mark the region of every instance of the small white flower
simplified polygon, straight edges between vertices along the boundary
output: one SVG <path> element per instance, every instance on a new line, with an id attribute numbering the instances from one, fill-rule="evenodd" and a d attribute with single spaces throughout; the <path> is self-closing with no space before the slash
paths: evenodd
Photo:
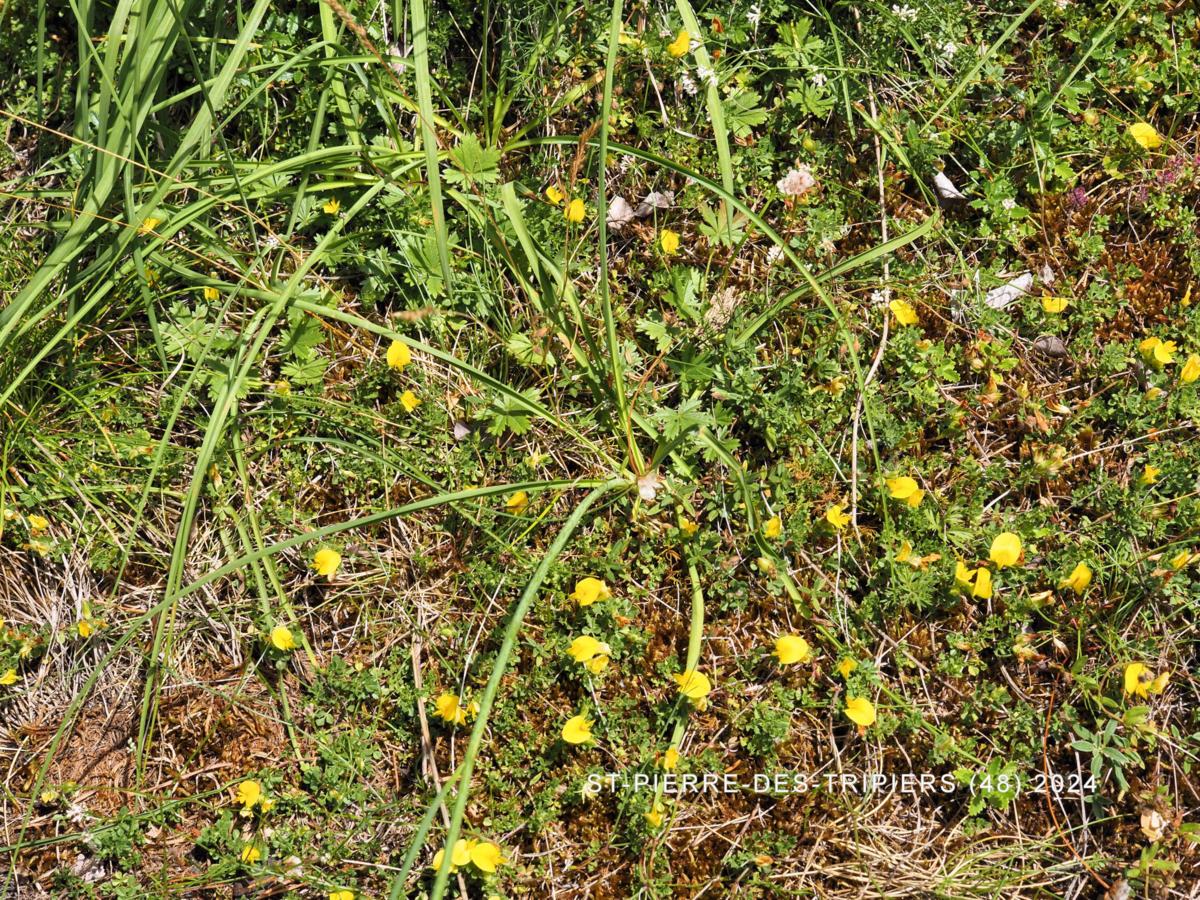
<path id="1" fill-rule="evenodd" d="M 891 293 L 890 288 L 885 288 L 887 287 L 873 291 L 870 296 L 870 301 L 877 306 L 885 306 L 890 301 Z"/>
<path id="2" fill-rule="evenodd" d="M 947 60 L 952 59 L 958 50 L 958 46 L 952 41 L 946 41 L 940 48 L 943 57 Z"/>
<path id="3" fill-rule="evenodd" d="M 817 72 L 812 75 L 810 80 L 812 85 L 817 88 L 824 86 L 828 80 L 827 76 L 820 72 Z"/>
<path id="4" fill-rule="evenodd" d="M 893 14 L 903 21 L 915 21 L 918 14 L 917 10 L 906 5 L 902 6 L 895 4 L 891 7 Z"/>
<path id="5" fill-rule="evenodd" d="M 652 471 L 641 476 L 637 480 L 638 491 L 641 499 L 646 502 L 653 502 L 657 496 L 658 490 L 662 487 L 663 483 L 657 472 Z"/>
<path id="6" fill-rule="evenodd" d="M 807 193 L 815 187 L 816 180 L 809 167 L 803 164 L 789 172 L 777 182 L 777 189 L 786 196 L 798 197 Z"/>
<path id="7" fill-rule="evenodd" d="M 697 67 L 697 75 L 701 82 L 711 86 L 716 86 L 716 76 L 714 71 L 709 67 L 701 65 Z"/>
<path id="8" fill-rule="evenodd" d="M 1006 210 L 1010 210 L 1014 209 L 1017 205 L 1015 199 L 1011 198 L 1006 198 L 1001 202 L 1001 206 Z"/>
<path id="9" fill-rule="evenodd" d="M 757 28 L 762 16 L 762 11 L 759 5 L 756 4 L 751 6 L 747 14 L 747 21 L 753 26 Z"/>
<path id="10" fill-rule="evenodd" d="M 773 244 L 766 254 L 766 261 L 769 266 L 774 265 L 783 255 L 783 250 L 781 246 Z"/>
<path id="11" fill-rule="evenodd" d="M 680 80 L 680 84 L 685 93 L 693 97 L 697 92 L 697 86 L 694 80 L 691 78 L 689 73 L 684 72 Z"/>

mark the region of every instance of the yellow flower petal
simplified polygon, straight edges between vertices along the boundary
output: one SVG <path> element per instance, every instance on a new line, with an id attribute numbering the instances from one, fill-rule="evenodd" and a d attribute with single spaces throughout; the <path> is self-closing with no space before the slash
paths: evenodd
<path id="1" fill-rule="evenodd" d="M 331 579 L 340 567 L 342 558 L 339 552 L 331 548 L 326 547 L 317 551 L 312 560 L 312 566 L 317 574 Z"/>
<path id="2" fill-rule="evenodd" d="M 1048 314 L 1058 314 L 1063 312 L 1067 307 L 1069 303 L 1068 299 L 1064 297 L 1044 296 L 1041 301 L 1042 309 Z"/>
<path id="3" fill-rule="evenodd" d="M 599 674 L 608 664 L 612 651 L 608 644 L 600 641 L 589 635 L 583 635 L 573 640 L 568 650 L 568 654 L 577 662 L 594 674 Z"/>
<path id="4" fill-rule="evenodd" d="M 913 478 L 906 476 L 886 479 L 890 497 L 906 502 L 910 506 L 915 508 L 920 505 L 924 492 Z"/>
<path id="5" fill-rule="evenodd" d="M 269 637 L 272 645 L 277 649 L 285 652 L 290 651 L 296 648 L 297 644 L 293 635 L 287 627 L 279 623 L 271 629 Z"/>
<path id="6" fill-rule="evenodd" d="M 567 195 L 556 186 L 552 184 L 545 189 L 545 196 L 553 205 L 558 206 L 562 205 Z"/>
<path id="7" fill-rule="evenodd" d="M 514 493 L 507 498 L 505 505 L 508 511 L 518 515 L 524 512 L 527 508 L 529 504 L 529 498 L 527 492 L 521 490 Z"/>
<path id="8" fill-rule="evenodd" d="M 1139 662 L 1134 662 L 1127 665 L 1124 672 L 1124 694 L 1146 698 L 1148 695 L 1150 686 L 1153 681 L 1153 676 L 1147 666 Z"/>
<path id="9" fill-rule="evenodd" d="M 673 771 L 677 768 L 681 756 L 677 748 L 671 747 L 664 754 L 661 761 L 661 766 L 663 770 L 668 772 Z"/>
<path id="10" fill-rule="evenodd" d="M 1023 548 L 1019 536 L 1011 532 L 1003 532 L 994 539 L 991 546 L 989 557 L 999 568 L 1003 568 L 1017 565 L 1022 558 Z"/>
<path id="11" fill-rule="evenodd" d="M 1084 593 L 1090 584 L 1093 576 L 1092 570 L 1084 562 L 1080 562 L 1074 568 L 1068 577 L 1061 582 L 1062 587 L 1070 588 L 1074 593 L 1080 595 Z"/>
<path id="12" fill-rule="evenodd" d="M 588 576 L 577 581 L 574 591 L 568 596 L 583 608 L 600 600 L 609 599 L 612 595 L 611 590 L 603 580 Z"/>
<path id="13" fill-rule="evenodd" d="M 576 745 L 587 743 L 593 739 L 591 728 L 592 722 L 585 716 L 581 714 L 572 717 L 567 721 L 562 730 L 562 739 L 569 744 Z"/>
<path id="14" fill-rule="evenodd" d="M 473 844 L 470 848 L 469 853 L 470 861 L 481 871 L 488 873 L 493 873 L 506 862 L 501 849 L 497 844 L 489 841 L 481 841 Z"/>
<path id="15" fill-rule="evenodd" d="M 400 402 L 406 412 L 411 413 L 420 405 L 421 401 L 414 392 L 410 390 L 405 390 L 400 397 Z"/>
<path id="16" fill-rule="evenodd" d="M 844 713 L 851 721 L 863 728 L 871 726 L 876 720 L 876 714 L 874 706 L 868 699 L 860 697 L 847 697 Z"/>
<path id="17" fill-rule="evenodd" d="M 1190 354 L 1180 372 L 1180 380 L 1184 383 L 1192 383 L 1200 379 L 1200 355 L 1194 354 Z"/>
<path id="18" fill-rule="evenodd" d="M 388 366 L 395 369 L 402 369 L 406 366 L 411 363 L 412 358 L 410 349 L 406 343 L 398 339 L 394 339 L 389 346 L 386 354 L 386 358 Z"/>
<path id="19" fill-rule="evenodd" d="M 680 247 L 680 235 L 669 229 L 663 229 L 660 236 L 660 244 L 661 248 L 665 254 L 670 255 L 677 253 Z"/>
<path id="20" fill-rule="evenodd" d="M 250 809 L 260 802 L 263 796 L 261 784 L 255 780 L 245 780 L 238 785 L 237 798 L 237 802 L 242 805 L 244 809 Z"/>
<path id="21" fill-rule="evenodd" d="M 18 678 L 15 668 L 9 668 L 0 675 L 0 686 L 11 686 L 17 682 Z"/>
<path id="22" fill-rule="evenodd" d="M 975 574 L 974 585 L 972 589 L 972 596 L 983 599 L 990 599 L 993 595 L 992 579 L 990 571 L 986 568 L 980 567 Z"/>
<path id="23" fill-rule="evenodd" d="M 763 531 L 764 536 L 768 539 L 774 539 L 779 537 L 782 532 L 782 522 L 780 516 L 773 516 L 764 524 Z"/>
<path id="24" fill-rule="evenodd" d="M 261 858 L 261 850 L 257 847 L 251 844 L 247 844 L 242 850 L 240 856 L 242 862 L 252 864 L 258 862 Z"/>
<path id="25" fill-rule="evenodd" d="M 672 57 L 679 58 L 687 54 L 690 48 L 691 40 L 686 29 L 681 29 L 674 40 L 667 47 L 668 52 Z"/>
<path id="26" fill-rule="evenodd" d="M 567 221 L 573 224 L 577 224 L 583 222 L 586 216 L 586 208 L 583 199 L 576 198 L 571 200 L 564 211 L 564 215 Z"/>
<path id="27" fill-rule="evenodd" d="M 895 299 L 889 302 L 888 306 L 899 326 L 910 326 L 919 324 L 919 317 L 914 307 L 905 301 L 900 299 Z"/>
<path id="28" fill-rule="evenodd" d="M 837 670 L 843 679 L 848 679 L 849 675 L 857 668 L 857 662 L 851 658 L 844 658 L 838 663 Z"/>
<path id="29" fill-rule="evenodd" d="M 1158 148 L 1163 142 L 1162 138 L 1152 124 L 1145 122 L 1137 122 L 1129 126 L 1128 133 L 1142 148 L 1149 150 Z"/>
<path id="30" fill-rule="evenodd" d="M 454 871 L 459 867 L 465 866 L 471 862 L 471 843 L 464 839 L 457 839 L 451 851 L 450 870 Z M 445 848 L 440 848 L 435 855 L 430 867 L 439 871 L 445 859 Z"/>
<path id="31" fill-rule="evenodd" d="M 468 708 L 464 707 L 459 697 L 454 694 L 446 692 L 439 695 L 435 701 L 435 710 L 438 717 L 450 724 L 466 725 Z"/>
<path id="32" fill-rule="evenodd" d="M 336 198 L 331 198 L 323 204 L 322 210 L 329 215 L 337 215 L 340 210 L 340 201 Z"/>
<path id="33" fill-rule="evenodd" d="M 710 680 L 706 675 L 698 670 L 689 670 L 672 676 L 678 685 L 679 693 L 694 703 L 703 702 L 711 691 L 712 687 Z"/>
<path id="34" fill-rule="evenodd" d="M 839 504 L 830 507 L 826 512 L 824 517 L 826 522 L 836 529 L 840 530 L 851 521 L 851 517 L 845 512 L 843 506 Z"/>
<path id="35" fill-rule="evenodd" d="M 774 654 L 778 659 L 781 665 L 790 665 L 808 662 L 812 655 L 812 649 L 809 643 L 804 638 L 797 635 L 783 635 L 776 639 Z"/>
<path id="36" fill-rule="evenodd" d="M 328 896 L 328 900 L 355 900 L 354 893 L 349 890 L 337 890 L 329 892 Z"/>
<path id="37" fill-rule="evenodd" d="M 1139 482 L 1143 485 L 1147 486 L 1156 483 L 1161 472 L 1160 468 L 1147 464 L 1139 478 Z"/>
<path id="38" fill-rule="evenodd" d="M 31 514 L 27 516 L 27 522 L 31 536 L 39 536 L 49 528 L 49 520 L 42 516 L 37 514 Z"/>

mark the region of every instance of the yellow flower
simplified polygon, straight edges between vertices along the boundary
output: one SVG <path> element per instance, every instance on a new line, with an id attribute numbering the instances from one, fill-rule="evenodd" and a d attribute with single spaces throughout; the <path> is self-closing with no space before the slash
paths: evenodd
<path id="1" fill-rule="evenodd" d="M 669 229 L 663 229 L 660 238 L 660 244 L 662 251 L 668 255 L 672 255 L 678 252 L 680 245 L 680 235 L 674 231 Z"/>
<path id="2" fill-rule="evenodd" d="M 703 708 L 707 695 L 711 692 L 712 686 L 708 677 L 698 670 L 693 669 L 674 675 L 674 679 L 678 685 L 679 693 L 698 707 Z"/>
<path id="3" fill-rule="evenodd" d="M 488 841 L 471 842 L 469 850 L 470 861 L 480 870 L 487 873 L 494 873 L 498 867 L 508 862 L 503 856 L 501 848 L 495 843 Z"/>
<path id="4" fill-rule="evenodd" d="M 973 587 L 974 574 L 965 564 L 960 558 L 956 563 L 955 578 L 956 587 L 961 591 L 965 593 L 970 593 Z"/>
<path id="5" fill-rule="evenodd" d="M 843 679 L 848 679 L 849 675 L 857 668 L 857 662 L 851 658 L 844 658 L 837 664 L 837 670 Z"/>
<path id="6" fill-rule="evenodd" d="M 411 352 L 406 343 L 398 339 L 394 339 L 389 346 L 386 355 L 387 365 L 392 368 L 401 369 L 412 362 Z"/>
<path id="7" fill-rule="evenodd" d="M 349 890 L 337 890 L 329 892 L 328 896 L 328 900 L 355 900 L 354 893 Z"/>
<path id="8" fill-rule="evenodd" d="M 1187 550 L 1182 550 L 1169 561 L 1172 568 L 1176 570 L 1181 570 L 1191 561 L 1191 553 Z"/>
<path id="9" fill-rule="evenodd" d="M 661 827 L 664 817 L 665 808 L 660 801 L 655 801 L 652 806 L 651 810 L 644 813 L 644 817 L 650 826 L 656 829 Z"/>
<path id="10" fill-rule="evenodd" d="M 668 45 L 667 50 L 672 57 L 679 58 L 687 54 L 690 48 L 691 42 L 690 37 L 686 29 L 681 29 L 674 40 Z"/>
<path id="11" fill-rule="evenodd" d="M 340 210 L 340 201 L 336 198 L 331 198 L 324 203 L 322 208 L 325 213 L 329 215 L 337 215 Z"/>
<path id="12" fill-rule="evenodd" d="M 999 568 L 1003 568 L 1017 565 L 1021 560 L 1023 552 L 1022 544 L 1018 535 L 1010 532 L 1003 532 L 994 539 L 991 546 L 989 557 Z"/>
<path id="13" fill-rule="evenodd" d="M 242 862 L 252 864 L 258 862 L 261 858 L 261 850 L 257 847 L 251 844 L 247 844 L 242 850 L 240 856 Z"/>
<path id="14" fill-rule="evenodd" d="M 505 505 L 507 510 L 512 513 L 518 515 L 524 512 L 527 508 L 529 504 L 529 498 L 527 492 L 520 490 L 509 496 L 506 501 Z"/>
<path id="15" fill-rule="evenodd" d="M 1075 594 L 1083 594 L 1091 583 L 1093 574 L 1091 569 L 1084 562 L 1080 562 L 1074 568 L 1068 577 L 1061 582 L 1059 586 L 1070 588 Z"/>
<path id="16" fill-rule="evenodd" d="M 983 567 L 979 567 L 976 572 L 972 594 L 975 598 L 989 599 L 993 596 L 992 577 L 990 571 Z"/>
<path id="17" fill-rule="evenodd" d="M 1180 380 L 1184 383 L 1192 383 L 1200 378 L 1200 355 L 1194 354 L 1190 354 L 1180 372 Z"/>
<path id="18" fill-rule="evenodd" d="M 812 656 L 812 648 L 804 638 L 796 635 L 783 635 L 776 639 L 774 655 L 778 658 L 780 665 L 790 665 L 808 662 Z"/>
<path id="19" fill-rule="evenodd" d="M 458 867 L 465 866 L 471 862 L 470 843 L 464 839 L 457 839 L 452 849 L 450 871 L 455 871 Z M 439 871 L 445 858 L 445 848 L 441 848 L 436 853 L 430 867 Z"/>
<path id="20" fill-rule="evenodd" d="M 780 516 L 774 516 L 765 523 L 763 530 L 764 537 L 768 539 L 774 539 L 779 537 L 782 532 L 782 522 Z"/>
<path id="21" fill-rule="evenodd" d="M 255 780 L 245 780 L 238 785 L 237 796 L 237 802 L 241 804 L 245 810 L 250 810 L 262 800 L 263 794 L 261 784 Z"/>
<path id="22" fill-rule="evenodd" d="M 669 772 L 674 771 L 677 767 L 681 756 L 679 752 L 675 747 L 670 747 L 664 754 L 661 761 L 661 766 L 663 770 Z"/>
<path id="23" fill-rule="evenodd" d="M 151 216 L 144 219 L 138 229 L 138 235 L 144 235 L 152 233 L 163 220 L 160 218 Z"/>
<path id="24" fill-rule="evenodd" d="M 1161 471 L 1158 467 L 1147 464 L 1139 478 L 1140 484 L 1148 486 L 1158 482 L 1158 477 Z"/>
<path id="25" fill-rule="evenodd" d="M 410 390 L 405 390 L 400 397 L 400 402 L 406 412 L 411 413 L 420 405 L 421 401 L 414 392 Z"/>
<path id="26" fill-rule="evenodd" d="M 78 621 L 76 626 L 79 637 L 86 639 L 92 635 L 93 631 L 93 626 L 91 622 L 86 619 L 82 619 Z"/>
<path id="27" fill-rule="evenodd" d="M 1159 369 L 1166 365 L 1171 363 L 1178 348 L 1175 341 L 1163 341 L 1153 336 L 1140 341 L 1138 347 L 1143 356 L 1154 368 Z"/>
<path id="28" fill-rule="evenodd" d="M 839 504 L 829 507 L 824 516 L 826 522 L 834 528 L 840 530 L 851 521 L 851 517 L 844 511 L 843 505 Z"/>
<path id="29" fill-rule="evenodd" d="M 1063 312 L 1067 307 L 1069 303 L 1068 299 L 1064 297 L 1044 296 L 1041 301 L 1042 309 L 1048 314 L 1058 314 Z"/>
<path id="30" fill-rule="evenodd" d="M 277 624 L 270 631 L 269 638 L 272 645 L 278 650 L 285 652 L 296 649 L 297 644 L 293 635 L 287 627 L 281 624 Z"/>
<path id="31" fill-rule="evenodd" d="M 1127 665 L 1124 672 L 1124 694 L 1138 696 L 1144 698 L 1148 696 L 1150 688 L 1154 679 L 1148 667 L 1138 661 Z"/>
<path id="32" fill-rule="evenodd" d="M 312 566 L 318 575 L 332 579 L 340 566 L 342 558 L 339 552 L 329 547 L 324 547 L 317 551 L 312 560 Z"/>
<path id="33" fill-rule="evenodd" d="M 1152 124 L 1144 122 L 1137 122 L 1129 126 L 1128 133 L 1142 148 L 1149 150 L 1158 148 L 1163 142 L 1162 138 Z"/>
<path id="34" fill-rule="evenodd" d="M 448 723 L 458 725 L 465 725 L 469 715 L 475 715 L 479 708 L 477 703 L 473 701 L 465 706 L 457 695 L 446 692 L 438 696 L 435 701 L 436 715 Z"/>
<path id="35" fill-rule="evenodd" d="M 8 668 L 0 677 L 0 686 L 10 686 L 16 683 L 18 677 L 15 668 Z"/>
<path id="36" fill-rule="evenodd" d="M 886 480 L 891 498 L 903 501 L 913 508 L 919 506 L 923 498 L 923 490 L 919 488 L 918 484 L 912 477 L 902 476 Z"/>
<path id="37" fill-rule="evenodd" d="M 847 717 L 861 728 L 867 728 L 876 722 L 876 714 L 874 706 L 868 699 L 860 697 L 847 697 L 846 705 L 844 711 Z"/>
<path id="38" fill-rule="evenodd" d="M 576 601 L 579 606 L 585 607 L 600 600 L 611 598 L 612 594 L 610 589 L 603 580 L 592 577 L 586 577 L 577 581 L 574 591 L 568 597 Z"/>
<path id="39" fill-rule="evenodd" d="M 608 664 L 612 651 L 608 644 L 588 635 L 583 635 L 573 640 L 568 650 L 568 654 L 578 663 L 582 665 L 595 675 L 601 672 Z"/>
<path id="40" fill-rule="evenodd" d="M 679 517 L 678 526 L 680 530 L 685 536 L 690 537 L 694 536 L 699 528 L 697 523 L 685 517 Z"/>
<path id="41" fill-rule="evenodd" d="M 905 301 L 900 299 L 895 299 L 889 302 L 888 306 L 899 326 L 911 326 L 919 323 L 919 318 L 915 308 Z"/>
<path id="42" fill-rule="evenodd" d="M 556 206 L 562 205 L 567 196 L 557 186 L 552 184 L 545 189 L 545 195 L 549 202 Z"/>
<path id="43" fill-rule="evenodd" d="M 207 286 L 203 288 L 203 299 L 209 302 L 213 302 L 219 299 L 220 295 L 219 289 L 213 286 Z"/>
<path id="44" fill-rule="evenodd" d="M 592 722 L 584 715 L 580 714 L 572 717 L 564 725 L 561 735 L 563 740 L 572 745 L 577 745 L 589 742 L 594 739 L 591 730 Z"/>
<path id="45" fill-rule="evenodd" d="M 586 216 L 586 208 L 582 199 L 578 198 L 573 198 L 564 211 L 564 216 L 569 223 L 576 224 L 583 222 Z"/>
<path id="46" fill-rule="evenodd" d="M 49 527 L 49 521 L 45 517 L 35 514 L 31 514 L 27 516 L 27 522 L 31 536 L 38 536 L 45 532 Z"/>
<path id="47" fill-rule="evenodd" d="M 1170 672 L 1163 672 L 1153 679 L 1150 685 L 1150 692 L 1156 694 L 1160 693 L 1165 689 L 1170 677 Z"/>

